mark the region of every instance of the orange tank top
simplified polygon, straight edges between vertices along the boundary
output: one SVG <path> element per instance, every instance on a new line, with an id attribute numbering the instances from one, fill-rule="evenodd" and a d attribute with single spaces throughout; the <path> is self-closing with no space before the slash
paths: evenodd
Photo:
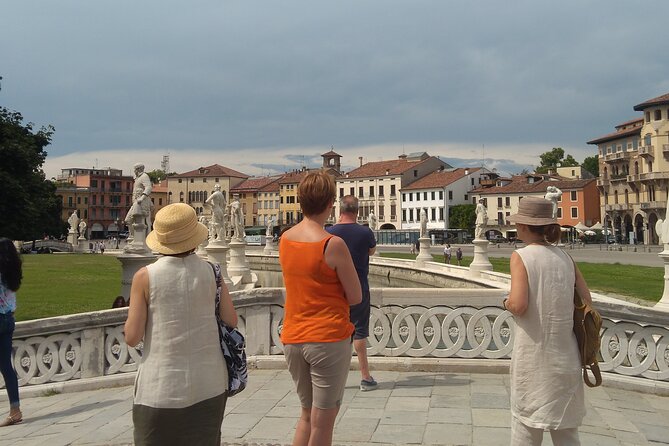
<path id="1" fill-rule="evenodd" d="M 284 344 L 327 342 L 338 342 L 350 337 L 355 329 L 350 320 L 350 309 L 342 286 L 335 271 L 324 261 L 324 251 L 327 243 L 333 236 L 329 236 L 318 242 L 301 242 L 284 239 L 280 241 L 279 257 L 286 290 L 283 325 L 281 339 Z"/>

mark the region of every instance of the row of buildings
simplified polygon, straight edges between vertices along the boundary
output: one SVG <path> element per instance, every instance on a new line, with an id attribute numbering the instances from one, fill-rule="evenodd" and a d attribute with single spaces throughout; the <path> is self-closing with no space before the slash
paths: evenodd
<path id="1" fill-rule="evenodd" d="M 517 211 L 518 202 L 525 196 L 534 195 L 543 196 L 550 185 L 558 187 L 563 193 L 558 205 L 558 220 L 564 228 L 590 226 L 600 222 L 617 234 L 620 239 L 653 244 L 658 242 L 655 222 L 664 217 L 669 190 L 669 94 L 643 102 L 633 108 L 644 115 L 615 126 L 616 131 L 588 142 L 598 147 L 600 178 L 595 178 L 580 167 L 563 167 L 547 174 L 528 174 L 503 177 L 483 167 L 453 167 L 438 157 L 421 151 L 389 160 L 360 163 L 358 167 L 347 172 L 341 170 L 341 156 L 332 150 L 322 154 L 322 167 L 336 179 L 338 197 L 353 194 L 360 199 L 360 222 L 365 223 L 372 211 L 376 217 L 378 230 L 418 230 L 420 210 L 426 209 L 429 229 L 450 229 L 449 211 L 452 206 L 475 203 L 482 198 L 488 211 L 490 236 L 515 237 L 515 228 L 507 218 Z M 210 211 L 204 203 L 217 183 L 228 197 L 238 193 L 246 218 L 246 226 L 265 226 L 272 219 L 278 226 L 294 224 L 302 218 L 296 188 L 309 169 L 304 168 L 275 176 L 253 177 L 224 166 L 214 164 L 172 176 L 154 187 L 151 197 L 155 212 L 169 203 L 182 202 L 193 206 L 199 214 L 208 215 Z M 87 220 L 91 238 L 99 238 L 121 232 L 126 211 L 130 207 L 133 179 L 117 169 L 75 169 L 63 169 L 58 181 L 58 194 L 63 198 L 63 221 L 77 208 L 80 217 Z M 330 220 L 338 215 L 338 202 Z"/>

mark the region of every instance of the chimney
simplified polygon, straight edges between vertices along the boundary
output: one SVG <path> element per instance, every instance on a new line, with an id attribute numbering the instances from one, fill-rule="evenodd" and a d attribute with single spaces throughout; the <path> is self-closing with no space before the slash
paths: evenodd
<path id="1" fill-rule="evenodd" d="M 465 175 L 469 175 L 469 169 L 466 168 L 464 171 L 464 175 L 467 176 Z"/>
<path id="2" fill-rule="evenodd" d="M 385 175 L 389 175 L 389 169 L 386 169 L 385 174 Z"/>
<path id="3" fill-rule="evenodd" d="M 361 156 L 357 157 L 359 158 L 359 164 L 361 168 L 363 164 L 363 157 Z"/>

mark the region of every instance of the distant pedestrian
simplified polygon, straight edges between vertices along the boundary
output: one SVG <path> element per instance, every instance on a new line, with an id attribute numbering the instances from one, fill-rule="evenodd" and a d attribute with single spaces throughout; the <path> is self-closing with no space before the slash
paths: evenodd
<path id="1" fill-rule="evenodd" d="M 444 248 L 444 261 L 446 264 L 450 264 L 452 254 L 452 250 L 450 244 L 446 244 L 446 245 Z"/>
<path id="2" fill-rule="evenodd" d="M 458 266 L 461 266 L 461 263 L 463 255 L 462 251 L 460 247 L 458 247 L 456 251 L 456 258 Z"/>
<path id="3" fill-rule="evenodd" d="M 419 240 L 416 240 L 415 243 L 415 251 L 416 253 L 420 253 L 420 244 Z"/>
<path id="4" fill-rule="evenodd" d="M 415 245 L 416 244 L 412 243 L 410 245 L 410 252 L 413 256 L 414 255 L 416 254 L 416 250 Z"/>
<path id="5" fill-rule="evenodd" d="M 4 379 L 10 405 L 9 416 L 0 422 L 0 427 L 13 425 L 22 422 L 22 414 L 20 408 L 19 392 L 17 375 L 11 360 L 12 348 L 12 340 L 15 327 L 14 313 L 16 309 L 16 292 L 20 287 L 22 279 L 22 272 L 21 259 L 12 241 L 6 238 L 0 238 L 0 371 Z"/>
<path id="6" fill-rule="evenodd" d="M 104 242 L 100 242 L 100 253 L 103 254 L 104 254 L 105 246 Z"/>

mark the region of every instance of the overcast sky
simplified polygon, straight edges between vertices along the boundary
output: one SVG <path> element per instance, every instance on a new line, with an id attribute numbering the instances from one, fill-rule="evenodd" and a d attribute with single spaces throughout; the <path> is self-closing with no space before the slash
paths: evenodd
<path id="1" fill-rule="evenodd" d="M 394 158 L 403 152 L 426 151 L 459 166 L 484 164 L 510 174 L 538 164 L 538 155 L 559 145 L 580 161 L 596 152 L 586 141 L 613 131 L 614 125 L 640 115 L 632 106 L 669 92 L 669 64 L 667 30 L 669 1 L 568 0 L 556 1 L 443 0 L 233 1 L 18 1 L 4 2 L 0 17 L 0 105 L 21 112 L 27 121 L 56 128 L 44 169 L 49 178 L 65 167 L 117 167 L 130 174 L 133 162 L 144 162 L 149 170 L 160 167 L 161 157 L 169 153 L 172 171 L 182 172 L 215 162 L 251 175 L 274 173 L 321 162 L 319 155 L 334 146 L 346 168 L 356 167 L 360 155 L 367 161 Z"/>

